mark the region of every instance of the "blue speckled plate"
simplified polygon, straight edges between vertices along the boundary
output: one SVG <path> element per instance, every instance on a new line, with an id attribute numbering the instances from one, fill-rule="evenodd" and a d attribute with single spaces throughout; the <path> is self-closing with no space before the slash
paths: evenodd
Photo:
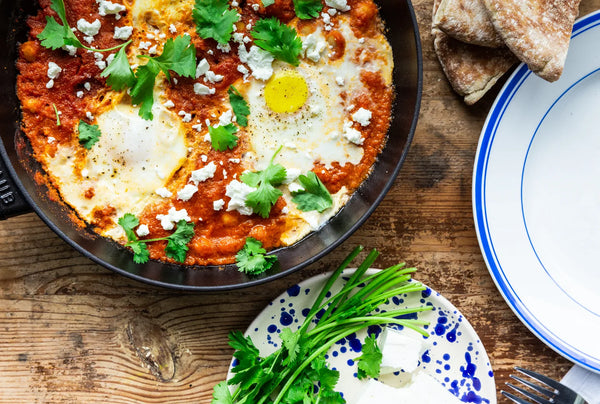
<path id="1" fill-rule="evenodd" d="M 496 404 L 496 389 L 492 368 L 482 343 L 470 324 L 454 306 L 437 292 L 428 288 L 422 292 L 398 296 L 392 299 L 388 304 L 381 306 L 382 310 L 425 305 L 433 306 L 433 310 L 415 314 L 411 317 L 431 322 L 427 329 L 431 336 L 425 340 L 430 348 L 422 355 L 420 366 L 464 402 Z M 278 349 L 280 342 L 279 333 L 283 327 L 299 328 L 321 288 L 331 274 L 321 274 L 291 287 L 267 306 L 248 328 L 245 335 L 250 336 L 262 355 L 267 355 Z M 337 387 L 349 404 L 356 403 L 365 383 L 356 378 L 356 366 L 353 359 L 359 356 L 366 331 L 338 342 L 329 352 L 327 358 L 330 366 L 340 371 L 340 378 Z M 330 291 L 335 292 L 339 291 L 353 270 L 346 270 Z M 385 383 L 401 384 L 406 377 L 402 373 L 386 376 Z M 400 331 L 419 336 L 416 332 L 398 327 Z M 380 333 L 380 328 L 369 329 L 369 333 Z M 232 376 L 231 369 L 228 377 Z"/>

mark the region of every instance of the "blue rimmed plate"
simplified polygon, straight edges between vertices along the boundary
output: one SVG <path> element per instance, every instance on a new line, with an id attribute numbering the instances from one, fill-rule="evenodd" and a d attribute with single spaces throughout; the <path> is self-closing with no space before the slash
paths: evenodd
<path id="1" fill-rule="evenodd" d="M 473 203 L 475 222 L 481 248 L 488 268 L 498 288 L 510 306 L 528 328 L 550 347 L 565 357 L 593 371 L 600 372 L 600 346 L 597 341 L 600 330 L 600 276 L 597 256 L 600 252 L 600 54 L 597 50 L 600 39 L 600 11 L 579 19 L 574 25 L 571 43 L 562 77 L 556 83 L 549 83 L 536 76 L 524 65 L 519 66 L 509 79 L 495 101 L 482 131 L 475 161 L 473 183 Z"/>
<path id="2" fill-rule="evenodd" d="M 425 320 L 431 324 L 426 328 L 431 335 L 424 340 L 428 348 L 421 357 L 421 368 L 431 375 L 462 401 L 490 404 L 496 404 L 496 390 L 493 372 L 486 352 L 478 336 L 466 319 L 447 299 L 428 287 L 425 291 L 397 296 L 380 307 L 381 311 L 426 305 L 432 306 L 433 310 L 413 314 L 410 318 Z M 250 336 L 262 355 L 268 355 L 279 348 L 280 341 L 279 334 L 284 327 L 289 327 L 295 330 L 300 327 L 314 300 L 329 277 L 330 273 L 316 276 L 293 286 L 270 303 L 249 326 L 245 335 Z M 353 359 L 361 355 L 362 343 L 366 335 L 365 331 L 342 340 L 331 348 L 326 358 L 330 366 L 340 371 L 340 377 L 336 390 L 342 393 L 348 404 L 356 403 L 367 382 L 356 379 L 356 366 Z M 333 294 L 339 291 L 353 270 L 346 270 L 330 289 Z M 392 384 L 400 384 L 407 377 L 400 373 L 386 377 L 385 382 Z M 399 329 L 418 338 L 420 334 L 408 329 Z M 377 333 L 381 330 L 377 328 L 370 328 L 368 333 Z M 370 269 L 367 274 L 373 273 L 374 269 Z M 231 367 L 228 378 L 232 376 Z"/>

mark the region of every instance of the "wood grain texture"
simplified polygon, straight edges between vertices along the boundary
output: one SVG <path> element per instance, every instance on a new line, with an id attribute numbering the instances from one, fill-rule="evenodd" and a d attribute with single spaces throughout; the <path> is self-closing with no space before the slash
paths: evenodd
<path id="1" fill-rule="evenodd" d="M 232 292 L 199 295 L 178 293 L 141 284 L 114 274 L 78 254 L 52 232 L 32 213 L 0 223 L 0 397 L 0 403 L 210 403 L 213 385 L 225 378 L 232 352 L 227 343 L 227 333 L 234 329 L 244 330 L 265 305 L 291 285 L 335 266 L 353 246 L 359 244 L 382 251 L 376 266 L 383 267 L 403 260 L 420 269 L 416 277 L 441 293 L 454 303 L 469 320 L 480 336 L 489 354 L 499 387 L 509 380 L 509 374 L 516 365 L 533 368 L 554 378 L 561 378 L 572 365 L 539 341 L 516 317 L 501 297 L 487 271 L 478 245 L 472 217 L 471 196 L 472 169 L 479 133 L 499 86 L 474 106 L 466 107 L 445 80 L 434 53 L 429 29 L 432 4 L 431 0 L 417 0 L 414 4 L 420 26 L 423 46 L 424 74 L 423 98 L 419 122 L 412 147 L 398 179 L 380 206 L 366 223 L 348 240 L 324 259 L 308 268 L 269 284 Z M 600 7 L 600 0 L 582 0 L 581 16 Z M 508 402 L 498 395 L 499 403 Z"/>

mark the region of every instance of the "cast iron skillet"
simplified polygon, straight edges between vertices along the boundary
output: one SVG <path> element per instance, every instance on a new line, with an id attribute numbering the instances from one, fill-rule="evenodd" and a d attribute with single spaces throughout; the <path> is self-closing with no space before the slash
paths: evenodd
<path id="1" fill-rule="evenodd" d="M 39 165 L 29 154 L 30 147 L 19 131 L 20 108 L 15 92 L 17 47 L 27 36 L 26 17 L 36 12 L 37 5 L 34 0 L 0 0 L 0 87 L 3 99 L 0 108 L 0 220 L 34 210 L 47 225 L 69 244 L 84 255 L 101 265 L 128 277 L 154 285 L 189 291 L 217 291 L 251 286 L 284 276 L 316 261 L 335 248 L 359 227 L 374 210 L 392 185 L 406 156 L 416 125 L 421 96 L 422 80 L 422 61 L 417 22 L 409 0 L 378 0 L 382 16 L 387 23 L 389 40 L 394 52 L 394 80 L 396 91 L 393 120 L 386 147 L 375 164 L 372 173 L 351 198 L 345 207 L 320 230 L 311 234 L 292 246 L 275 250 L 280 264 L 263 276 L 253 277 L 240 273 L 232 266 L 187 267 L 151 261 L 142 265 L 133 263 L 131 253 L 114 242 L 100 237 L 88 230 L 77 227 L 68 219 L 72 212 L 61 203 L 51 200 L 45 186 L 36 183 L 33 178 L 36 172 L 41 172 Z"/>

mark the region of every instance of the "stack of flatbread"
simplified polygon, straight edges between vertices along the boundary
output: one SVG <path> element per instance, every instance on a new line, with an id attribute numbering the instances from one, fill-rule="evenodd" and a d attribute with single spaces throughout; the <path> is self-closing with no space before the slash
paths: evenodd
<path id="1" fill-rule="evenodd" d="M 519 60 L 525 63 L 537 75 L 550 82 L 557 80 L 561 75 L 566 57 L 574 21 L 578 14 L 579 0 L 434 0 L 432 30 L 436 54 L 448 79 L 455 91 L 463 97 L 466 104 L 471 105 L 480 99 L 496 82 L 505 73 Z"/>

